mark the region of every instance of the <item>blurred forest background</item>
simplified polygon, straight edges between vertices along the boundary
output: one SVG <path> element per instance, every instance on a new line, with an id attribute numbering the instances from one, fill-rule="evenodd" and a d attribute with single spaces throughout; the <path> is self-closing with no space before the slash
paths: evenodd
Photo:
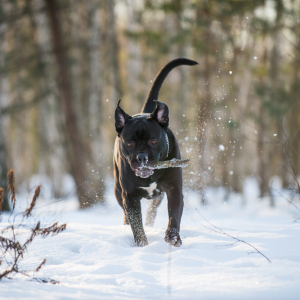
<path id="1" fill-rule="evenodd" d="M 52 197 L 64 197 L 67 192 L 64 187 L 67 176 L 75 182 L 81 207 L 87 207 L 96 202 L 105 202 L 104 194 L 107 178 L 112 177 L 112 158 L 113 144 L 116 134 L 114 130 L 114 112 L 118 99 L 122 98 L 121 106 L 129 114 L 139 113 L 156 73 L 170 60 L 180 57 L 196 60 L 200 64 L 193 67 L 183 66 L 171 71 L 162 87 L 159 100 L 166 103 L 170 110 L 170 126 L 179 140 L 183 158 L 191 158 L 190 166 L 184 170 L 184 187 L 199 191 L 199 201 L 205 202 L 205 188 L 224 186 L 228 192 L 241 192 L 246 176 L 254 176 L 259 183 L 261 197 L 270 194 L 273 176 L 280 177 L 283 187 L 297 191 L 300 162 L 299 150 L 300 136 L 300 0 L 165 0 L 1 0 L 0 5 L 0 186 L 6 187 L 6 172 L 13 167 L 19 181 L 30 190 L 32 176 L 38 174 L 52 183 Z"/>

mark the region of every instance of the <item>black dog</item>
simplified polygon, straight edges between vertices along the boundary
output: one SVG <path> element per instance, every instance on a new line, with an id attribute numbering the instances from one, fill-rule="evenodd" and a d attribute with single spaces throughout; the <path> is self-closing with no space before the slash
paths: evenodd
<path id="1" fill-rule="evenodd" d="M 182 243 L 179 233 L 180 227 L 180 223 L 183 207 L 182 182 L 182 172 L 181 168 L 172 168 L 157 170 L 141 168 L 145 166 L 150 167 L 159 161 L 166 160 L 170 160 L 174 158 L 181 159 L 180 152 L 175 136 L 172 131 L 168 128 L 169 122 L 169 110 L 166 104 L 157 101 L 160 88 L 164 80 L 170 71 L 174 68 L 181 65 L 196 65 L 197 62 L 187 59 L 180 58 L 172 61 L 160 70 L 153 83 L 141 113 L 133 116 L 130 116 L 121 109 L 119 100 L 115 113 L 115 126 L 118 136 L 115 141 L 114 160 L 115 194 L 118 202 L 124 211 L 124 224 L 130 224 L 132 229 L 136 245 L 140 246 L 144 246 L 148 244 L 142 223 L 141 206 L 140 202 L 141 198 L 146 198 L 152 201 L 147 212 L 146 225 L 153 226 L 157 208 L 161 202 L 165 191 L 167 193 L 168 203 L 169 222 L 165 235 L 165 241 L 174 246 L 179 247 Z"/>

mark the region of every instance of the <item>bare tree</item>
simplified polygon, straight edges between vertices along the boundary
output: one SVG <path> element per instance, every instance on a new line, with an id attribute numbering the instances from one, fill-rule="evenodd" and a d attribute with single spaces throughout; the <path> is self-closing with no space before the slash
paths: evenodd
<path id="1" fill-rule="evenodd" d="M 73 176 L 77 187 L 78 195 L 80 202 L 80 207 L 83 208 L 90 206 L 95 203 L 95 194 L 89 189 L 88 182 L 88 170 L 87 165 L 91 157 L 89 149 L 85 145 L 83 136 L 79 129 L 74 103 L 74 98 L 72 93 L 72 89 L 67 58 L 67 54 L 65 49 L 59 12 L 58 3 L 56 0 L 45 0 L 51 30 L 54 54 L 56 59 L 58 88 L 59 86 L 60 101 L 65 119 L 65 126 L 68 138 L 69 138 L 69 155 L 71 170 Z"/>

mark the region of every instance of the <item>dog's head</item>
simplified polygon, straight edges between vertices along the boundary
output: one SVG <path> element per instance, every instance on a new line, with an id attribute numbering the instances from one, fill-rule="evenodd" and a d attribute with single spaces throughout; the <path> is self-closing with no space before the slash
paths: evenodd
<path id="1" fill-rule="evenodd" d="M 151 167 L 159 161 L 166 158 L 168 150 L 168 142 L 166 134 L 169 123 L 169 110 L 166 104 L 157 101 L 156 109 L 150 114 L 140 114 L 133 116 L 128 115 L 121 109 L 119 100 L 115 113 L 115 127 L 119 137 L 122 156 L 126 159 L 131 168 L 135 173 L 135 175 L 143 178 L 147 178 L 153 174 Z M 146 169 L 142 167 L 147 167 Z"/>

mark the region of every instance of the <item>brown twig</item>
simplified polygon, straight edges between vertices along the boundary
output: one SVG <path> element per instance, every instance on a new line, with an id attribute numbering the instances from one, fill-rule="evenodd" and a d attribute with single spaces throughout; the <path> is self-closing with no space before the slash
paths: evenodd
<path id="1" fill-rule="evenodd" d="M 44 259 L 41 263 L 36 269 L 35 272 L 38 272 L 46 262 L 46 259 Z"/>
<path id="2" fill-rule="evenodd" d="M 182 159 L 177 159 L 173 158 L 175 159 L 164 161 L 158 161 L 155 165 L 151 166 L 145 166 L 139 169 L 158 169 L 171 168 L 178 167 L 185 168 L 188 164 L 190 160 L 191 159 L 180 160 Z"/>
<path id="3" fill-rule="evenodd" d="M 52 225 L 48 227 L 40 229 L 39 228 L 39 233 L 42 237 L 46 237 L 50 234 L 54 235 L 57 234 L 58 234 L 66 229 L 66 224 L 63 224 L 59 226 L 56 225 L 58 224 L 57 222 Z"/>
<path id="4" fill-rule="evenodd" d="M 31 203 L 29 208 L 27 210 L 26 208 L 25 215 L 27 217 L 28 219 L 28 217 L 31 213 L 36 203 L 37 198 L 39 197 L 40 193 L 41 186 L 39 185 L 36 189 Z"/>

